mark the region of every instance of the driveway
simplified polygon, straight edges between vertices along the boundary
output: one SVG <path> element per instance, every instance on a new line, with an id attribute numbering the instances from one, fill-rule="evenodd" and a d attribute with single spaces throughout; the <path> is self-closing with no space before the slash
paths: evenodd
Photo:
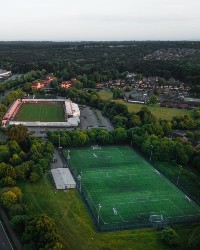
<path id="1" fill-rule="evenodd" d="M 60 154 L 59 150 L 55 149 L 54 148 L 53 162 L 52 160 L 51 167 L 52 169 L 59 168 L 63 168 L 65 163 L 62 158 L 61 154 Z M 55 159 L 55 163 L 54 161 Z"/>

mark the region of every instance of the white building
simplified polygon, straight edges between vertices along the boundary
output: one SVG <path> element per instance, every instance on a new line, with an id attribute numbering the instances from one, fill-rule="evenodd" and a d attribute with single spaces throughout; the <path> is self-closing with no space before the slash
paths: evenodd
<path id="1" fill-rule="evenodd" d="M 60 190 L 64 190 L 74 188 L 76 188 L 76 183 L 69 169 L 67 168 L 58 168 L 54 169 L 51 169 L 51 171 L 56 188 L 56 189 Z"/>

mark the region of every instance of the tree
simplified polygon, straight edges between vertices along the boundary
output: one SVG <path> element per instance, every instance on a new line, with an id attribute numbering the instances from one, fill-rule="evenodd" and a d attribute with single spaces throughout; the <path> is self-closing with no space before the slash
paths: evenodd
<path id="1" fill-rule="evenodd" d="M 4 104 L 0 104 L 0 118 L 1 120 L 3 116 L 6 112 L 7 108 Z"/>
<path id="2" fill-rule="evenodd" d="M 150 98 L 149 103 L 152 104 L 156 104 L 158 101 L 157 97 L 154 95 L 153 94 Z"/>
<path id="3" fill-rule="evenodd" d="M 131 113 L 129 117 L 129 127 L 134 127 L 142 125 L 141 124 L 140 116 L 137 115 L 133 113 Z"/>
<path id="4" fill-rule="evenodd" d="M 119 143 L 123 143 L 127 141 L 127 131 L 123 128 L 116 128 L 113 132 L 113 141 Z"/>
<path id="5" fill-rule="evenodd" d="M 78 130 L 74 132 L 73 135 L 73 144 L 77 146 L 80 146 L 85 145 L 88 141 L 88 137 L 85 131 L 82 131 Z"/>
<path id="6" fill-rule="evenodd" d="M 22 192 L 20 188 L 18 187 L 12 187 L 8 189 L 10 190 L 8 191 L 10 191 L 16 195 L 17 199 L 17 200 L 19 203 L 22 199 Z"/>
<path id="7" fill-rule="evenodd" d="M 161 238 L 166 245 L 173 246 L 177 246 L 179 243 L 179 237 L 177 233 L 172 228 L 168 227 L 169 228 L 166 228 L 162 231 L 161 236 Z"/>
<path id="8" fill-rule="evenodd" d="M 11 205 L 9 208 L 9 209 L 8 213 L 10 217 L 12 217 L 18 215 L 22 215 L 24 211 L 23 210 L 22 206 L 19 204 L 13 204 L 15 205 Z"/>
<path id="9" fill-rule="evenodd" d="M 29 181 L 32 183 L 34 183 L 38 181 L 40 177 L 37 173 L 33 172 L 30 174 Z"/>
<path id="10" fill-rule="evenodd" d="M 0 163 L 0 178 L 8 177 L 9 176 L 13 178 L 14 179 L 16 178 L 16 174 L 15 170 L 11 165 L 4 163 Z"/>
<path id="11" fill-rule="evenodd" d="M 20 179 L 24 179 L 22 180 L 26 179 L 27 176 L 29 172 L 31 163 L 29 160 L 29 162 L 25 162 L 20 165 L 16 166 L 15 169 L 16 174 L 16 178 L 20 180 Z M 32 162 L 33 164 L 35 163 L 33 162 Z"/>
<path id="12" fill-rule="evenodd" d="M 14 215 L 16 216 L 12 216 L 11 220 L 11 224 L 13 228 L 14 228 L 17 233 L 21 234 L 23 233 L 26 226 L 30 220 L 30 217 L 26 215 Z"/>
<path id="13" fill-rule="evenodd" d="M 0 186 L 3 187 L 13 187 L 16 183 L 15 179 L 14 181 L 12 177 L 8 176 L 3 178 L 0 180 Z"/>
<path id="14" fill-rule="evenodd" d="M 152 115 L 152 114 L 148 108 L 146 107 L 142 107 L 141 110 L 136 114 L 139 115 L 141 122 L 144 126 L 144 124 L 155 123 L 156 121 L 156 119 L 154 115 Z"/>
<path id="15" fill-rule="evenodd" d="M 14 140 L 10 140 L 7 144 L 10 149 L 11 154 L 16 154 L 20 153 L 21 149 L 18 143 Z"/>
<path id="16" fill-rule="evenodd" d="M 112 143 L 112 139 L 108 131 L 106 130 L 100 129 L 102 130 L 98 130 L 97 133 L 96 137 L 97 143 L 103 144 L 107 144 Z"/>
<path id="17" fill-rule="evenodd" d="M 194 116 L 195 119 L 199 119 L 200 117 L 200 108 L 194 108 L 193 112 Z"/>
<path id="18" fill-rule="evenodd" d="M 7 209 L 8 208 L 13 205 L 17 203 L 17 196 L 11 191 L 6 191 L 8 192 L 4 192 L 1 197 L 1 201 L 0 199 L 2 206 L 3 204 L 3 207 Z"/>
<path id="19" fill-rule="evenodd" d="M 5 132 L 8 137 L 10 140 L 14 140 L 18 143 L 20 143 L 24 141 L 25 139 L 29 137 L 29 135 L 28 128 L 25 126 L 21 124 L 19 125 L 12 125 L 7 128 L 6 128 Z"/>
<path id="20" fill-rule="evenodd" d="M 113 123 L 115 127 L 125 127 L 128 120 L 129 119 L 125 117 L 120 115 L 117 115 L 113 117 Z"/>
<path id="21" fill-rule="evenodd" d="M 31 90 L 31 84 L 27 82 L 24 84 L 23 91 L 24 89 L 24 91 L 29 93 Z"/>
<path id="22" fill-rule="evenodd" d="M 0 162 L 7 161 L 9 160 L 10 156 L 10 151 L 8 146 L 6 145 L 0 145 Z"/>
<path id="23" fill-rule="evenodd" d="M 60 142 L 61 146 L 66 147 L 71 145 L 71 139 L 70 135 L 66 132 L 61 134 Z"/>
<path id="24" fill-rule="evenodd" d="M 9 161 L 10 164 L 14 166 L 21 164 L 22 162 L 21 158 L 17 155 L 19 154 L 13 154 Z"/>
<path id="25" fill-rule="evenodd" d="M 113 93 L 113 99 L 119 99 L 123 98 L 123 90 L 120 88 L 114 88 Z"/>
<path id="26" fill-rule="evenodd" d="M 23 235 L 23 242 L 31 244 L 33 244 L 33 248 L 34 250 L 43 249 L 49 249 L 55 250 L 53 249 L 59 250 L 63 249 L 63 246 L 61 242 L 60 237 L 58 233 L 54 223 L 53 220 L 43 213 L 42 215 L 36 217 L 28 222 Z"/>
<path id="27" fill-rule="evenodd" d="M 200 156 L 196 156 L 193 158 L 192 165 L 192 166 L 198 168 L 200 171 Z"/>

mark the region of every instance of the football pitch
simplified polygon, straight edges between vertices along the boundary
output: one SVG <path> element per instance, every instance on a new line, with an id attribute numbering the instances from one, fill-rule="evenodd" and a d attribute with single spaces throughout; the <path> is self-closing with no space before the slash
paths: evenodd
<path id="1" fill-rule="evenodd" d="M 38 121 L 43 122 L 64 122 L 64 111 L 63 104 L 59 103 L 23 103 L 19 110 L 14 119 L 16 121 L 21 121 L 34 122 Z"/>
<path id="2" fill-rule="evenodd" d="M 77 186 L 86 205 L 95 223 L 100 230 L 112 230 L 160 225 L 174 223 L 180 223 L 200 220 L 200 207 L 168 180 L 157 171 L 131 148 L 126 146 L 110 147 L 103 147 L 99 149 L 86 148 L 82 149 L 70 149 L 68 164 L 77 182 Z M 62 150 L 67 159 L 68 150 Z"/>

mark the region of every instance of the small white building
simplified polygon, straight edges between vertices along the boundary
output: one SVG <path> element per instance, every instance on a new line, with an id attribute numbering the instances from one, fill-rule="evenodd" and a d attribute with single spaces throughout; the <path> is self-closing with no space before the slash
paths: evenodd
<path id="1" fill-rule="evenodd" d="M 9 77 L 11 75 L 11 71 L 1 70 L 0 68 L 0 78 Z"/>
<path id="2" fill-rule="evenodd" d="M 76 183 L 69 169 L 67 168 L 58 168 L 54 169 L 51 169 L 51 171 L 56 188 L 62 190 L 73 188 L 76 188 Z"/>

